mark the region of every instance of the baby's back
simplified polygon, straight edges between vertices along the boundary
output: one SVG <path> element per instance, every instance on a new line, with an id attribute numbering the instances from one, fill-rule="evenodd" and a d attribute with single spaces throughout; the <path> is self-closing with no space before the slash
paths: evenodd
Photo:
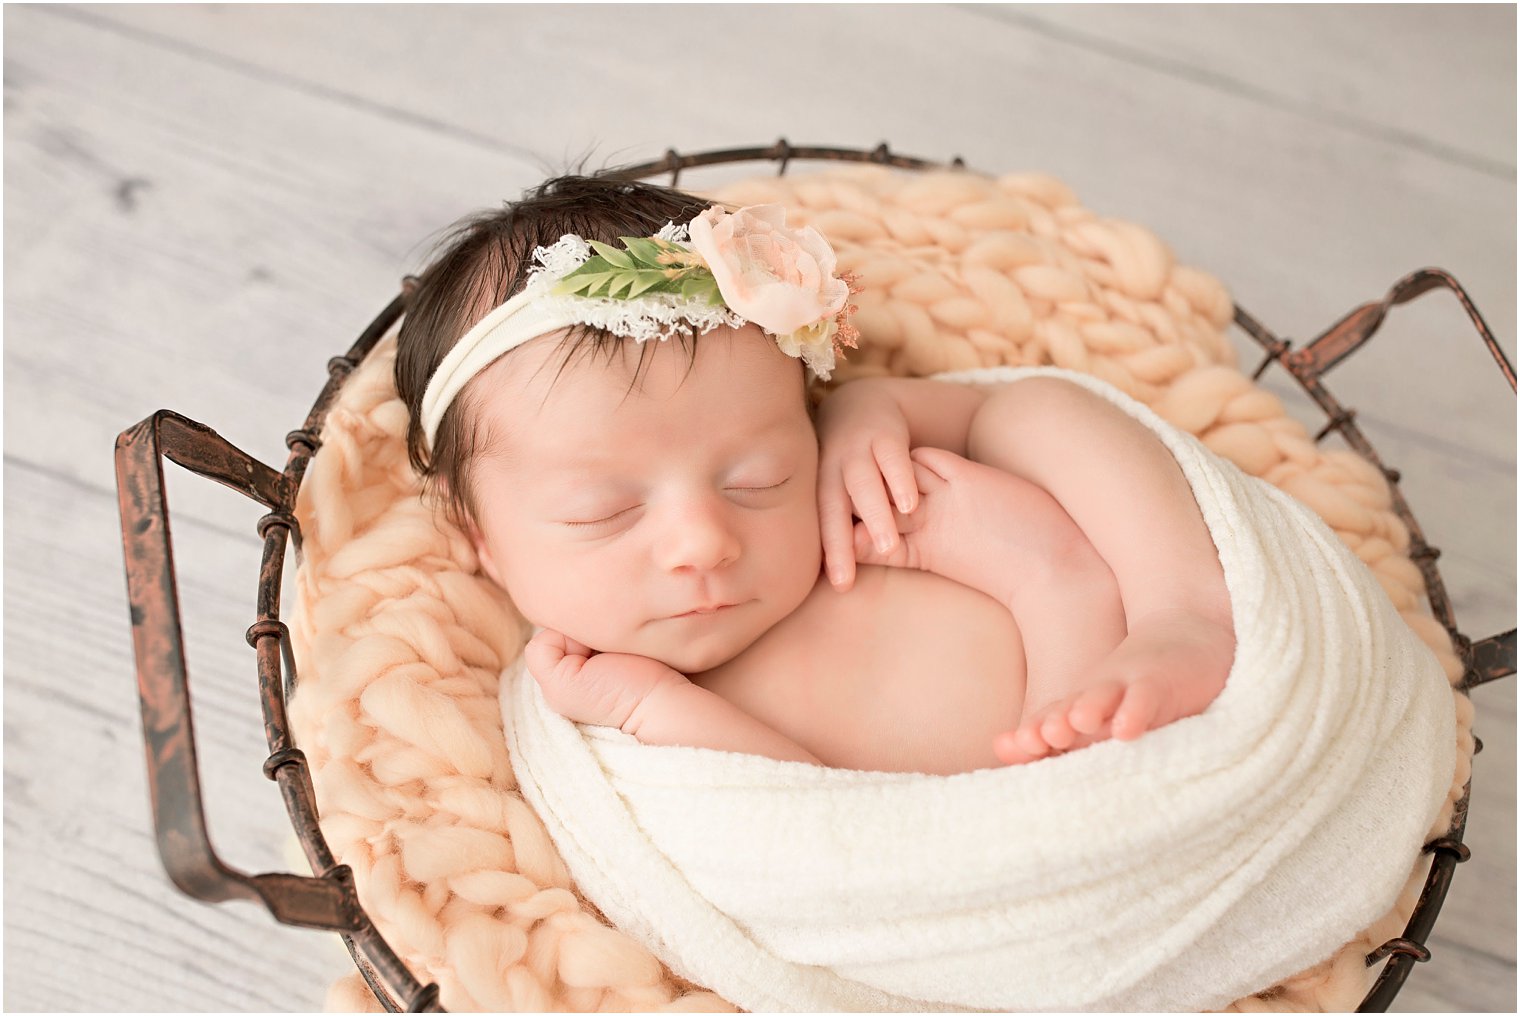
<path id="1" fill-rule="evenodd" d="M 993 737 L 1017 724 L 1024 697 L 1026 662 L 1019 626 L 1009 609 L 987 595 L 936 574 L 909 569 L 863 566 L 852 589 L 841 593 L 821 578 L 802 605 L 733 660 L 690 678 L 796 741 L 827 765 L 862 770 L 909 771 L 949 774 L 1000 765 L 992 750 Z"/>

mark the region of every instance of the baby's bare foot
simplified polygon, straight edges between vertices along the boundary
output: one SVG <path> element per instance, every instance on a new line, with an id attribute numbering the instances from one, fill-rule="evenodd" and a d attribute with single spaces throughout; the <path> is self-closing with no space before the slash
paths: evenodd
<path id="1" fill-rule="evenodd" d="M 855 524 L 854 549 L 857 562 L 931 571 L 980 590 L 1009 606 L 1020 588 L 1068 564 L 1075 548 L 1097 558 L 1089 542 L 1055 499 L 1042 487 L 998 468 L 981 464 L 944 449 L 920 447 L 910 453 L 921 498 L 911 515 L 894 511 L 901 539 L 888 554 L 877 550 L 863 522 Z"/>
<path id="2" fill-rule="evenodd" d="M 999 758 L 1010 764 L 1018 764 L 1083 747 L 1104 739 L 1132 740 L 1153 729 L 1202 712 L 1223 688 L 1233 660 L 1235 645 L 1233 632 L 1222 624 L 1185 610 L 1155 612 L 1135 623 L 1128 635 L 1095 669 L 1092 682 L 1078 692 L 1025 713 L 1017 730 L 999 736 L 994 746 Z"/>

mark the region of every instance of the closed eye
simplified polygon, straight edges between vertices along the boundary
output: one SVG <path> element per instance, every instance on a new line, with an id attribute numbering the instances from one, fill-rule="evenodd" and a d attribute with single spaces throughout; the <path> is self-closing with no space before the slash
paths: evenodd
<path id="1" fill-rule="evenodd" d="M 600 525 L 610 522 L 634 510 L 637 506 L 633 506 L 603 518 L 589 521 L 568 521 L 564 522 L 565 525 L 577 527 L 584 527 Z"/>
<path id="2" fill-rule="evenodd" d="M 777 483 L 767 486 L 739 487 L 726 488 L 732 491 L 743 492 L 758 492 L 778 489 L 790 481 L 791 476 Z"/>

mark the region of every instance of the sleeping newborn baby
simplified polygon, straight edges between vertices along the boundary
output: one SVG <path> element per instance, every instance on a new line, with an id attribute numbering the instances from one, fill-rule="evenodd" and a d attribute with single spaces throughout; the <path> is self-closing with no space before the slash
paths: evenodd
<path id="1" fill-rule="evenodd" d="M 576 722 L 617 727 L 646 743 L 705 747 L 846 768 L 947 774 L 1034 760 L 1109 738 L 1126 739 L 1203 710 L 1223 687 L 1235 650 L 1231 612 L 1217 555 L 1180 468 L 1151 432 L 1097 395 L 1055 376 L 985 386 L 879 377 L 846 383 L 812 409 L 808 376 L 826 378 L 849 338 L 849 279 L 835 277 L 833 253 L 814 230 L 788 228 L 776 206 L 727 211 L 667 188 L 569 176 L 548 182 L 517 204 L 463 223 L 417 284 L 400 337 L 396 383 L 411 412 L 411 458 L 474 544 L 482 569 L 538 629 L 523 656 L 549 707 Z"/>

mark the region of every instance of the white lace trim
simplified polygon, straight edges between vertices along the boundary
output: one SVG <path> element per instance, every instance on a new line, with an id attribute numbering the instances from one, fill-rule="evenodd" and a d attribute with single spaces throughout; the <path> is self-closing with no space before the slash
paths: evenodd
<path id="1" fill-rule="evenodd" d="M 727 307 L 669 293 L 647 293 L 631 300 L 554 294 L 550 291 L 555 283 L 587 261 L 592 256 L 592 249 L 584 238 L 567 233 L 551 246 L 535 248 L 529 279 L 523 291 L 550 313 L 562 314 L 578 323 L 601 328 L 613 334 L 640 342 L 670 338 L 684 322 L 703 333 L 721 326 L 742 327 L 747 320 Z M 656 235 L 659 239 L 680 243 L 687 242 L 687 227 L 669 222 Z"/>
<path id="2" fill-rule="evenodd" d="M 578 323 L 601 328 L 613 334 L 640 342 L 652 339 L 669 339 L 684 322 L 703 333 L 724 325 L 738 329 L 746 323 L 746 319 L 724 306 L 711 305 L 704 300 L 694 300 L 674 294 L 644 294 L 633 300 L 552 295 L 545 293 L 534 298 L 549 313 L 566 315 Z"/>
<path id="3" fill-rule="evenodd" d="M 587 241 L 575 234 L 566 234 L 549 247 L 537 247 L 533 254 L 533 260 L 539 263 L 529 266 L 529 286 L 542 277 L 557 280 L 568 274 L 590 258 L 592 251 Z"/>
<path id="4" fill-rule="evenodd" d="M 659 239 L 671 242 L 684 244 L 689 243 L 688 228 L 687 224 L 677 224 L 673 222 L 668 222 L 654 236 Z"/>

